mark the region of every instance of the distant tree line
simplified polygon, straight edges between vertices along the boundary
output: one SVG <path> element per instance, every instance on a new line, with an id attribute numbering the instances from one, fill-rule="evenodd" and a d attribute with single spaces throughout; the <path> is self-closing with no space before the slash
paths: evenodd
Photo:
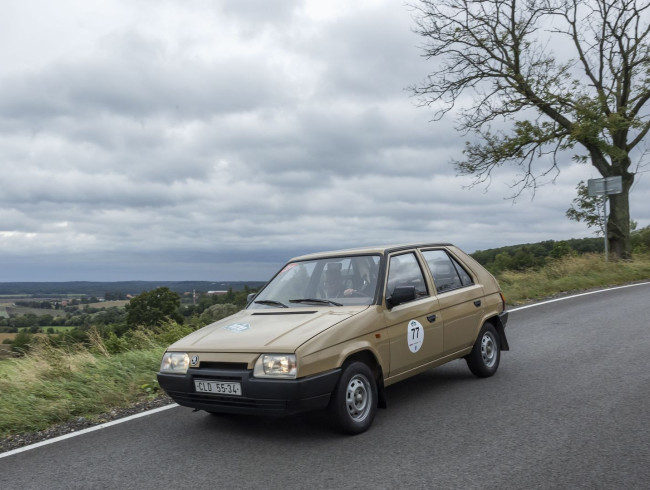
<path id="1" fill-rule="evenodd" d="M 77 306 L 100 302 L 98 298 L 94 296 L 83 296 L 83 297 L 66 300 L 65 307 L 61 299 L 34 300 L 16 300 L 14 305 L 32 308 L 47 309 L 54 309 L 56 310 L 68 308 L 76 309 Z"/>
<path id="2" fill-rule="evenodd" d="M 518 271 L 539 268 L 545 265 L 548 261 L 570 255 L 577 255 L 589 253 L 604 253 L 604 243 L 603 238 L 583 238 L 558 241 L 551 240 L 530 244 L 515 245 L 480 251 L 473 252 L 471 256 L 494 274 L 509 270 L 514 270 Z M 633 231 L 631 237 L 633 254 L 644 254 L 650 252 L 650 226 Z M 632 228 L 636 227 L 633 222 Z"/>

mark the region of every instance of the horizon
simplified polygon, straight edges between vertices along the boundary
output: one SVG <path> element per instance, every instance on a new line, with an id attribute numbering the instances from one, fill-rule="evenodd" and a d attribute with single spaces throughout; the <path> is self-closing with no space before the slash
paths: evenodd
<path id="1" fill-rule="evenodd" d="M 0 279 L 0 284 L 63 283 L 126 283 L 130 282 L 157 283 L 190 283 L 195 282 L 217 284 L 242 283 L 265 283 L 269 280 L 291 259 L 311 252 L 295 254 L 285 261 L 278 264 L 276 268 L 270 273 L 266 279 L 255 278 L 247 279 L 173 279 L 166 278 L 148 279 L 113 279 L 109 280 L 95 279 L 40 280 L 6 280 Z M 543 240 L 536 242 L 528 242 L 474 250 L 473 252 L 466 252 L 470 254 L 513 247 L 520 247 L 539 244 L 547 242 L 551 242 L 591 240 L 603 241 L 603 237 L 594 237 L 571 238 L 556 240 Z M 344 249 L 329 249 L 332 251 L 342 250 Z"/>

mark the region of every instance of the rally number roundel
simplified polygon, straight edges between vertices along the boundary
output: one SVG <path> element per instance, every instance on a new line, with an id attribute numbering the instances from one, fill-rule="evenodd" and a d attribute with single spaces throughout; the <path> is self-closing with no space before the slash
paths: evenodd
<path id="1" fill-rule="evenodd" d="M 419 351 L 422 345 L 424 337 L 424 330 L 421 324 L 416 320 L 412 320 L 408 322 L 407 333 L 407 338 L 408 346 L 411 352 L 415 353 Z"/>

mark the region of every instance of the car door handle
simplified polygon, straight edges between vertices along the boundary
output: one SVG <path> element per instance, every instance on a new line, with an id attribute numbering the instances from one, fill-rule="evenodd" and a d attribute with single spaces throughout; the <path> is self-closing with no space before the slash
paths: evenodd
<path id="1" fill-rule="evenodd" d="M 432 315 L 427 316 L 427 320 L 431 323 L 435 322 L 436 318 L 437 318 L 436 314 L 432 314 Z"/>
<path id="2" fill-rule="evenodd" d="M 473 302 L 476 307 L 480 307 L 481 305 L 481 300 L 476 300 Z"/>

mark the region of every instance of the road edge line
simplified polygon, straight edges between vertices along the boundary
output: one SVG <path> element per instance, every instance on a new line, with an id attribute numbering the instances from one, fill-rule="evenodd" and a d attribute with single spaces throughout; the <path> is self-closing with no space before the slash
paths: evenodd
<path id="1" fill-rule="evenodd" d="M 178 404 L 172 404 L 156 408 L 119 419 L 104 423 L 84 429 L 41 441 L 30 445 L 14 449 L 0 454 L 0 459 L 26 451 L 65 440 L 71 438 L 106 428 L 146 416 L 173 408 L 178 407 Z"/>
<path id="2" fill-rule="evenodd" d="M 531 304 L 518 307 L 506 310 L 509 312 L 513 312 L 547 304 L 579 297 L 611 291 L 626 288 L 640 286 L 645 285 L 649 285 L 650 282 L 644 282 L 640 283 L 637 283 L 603 289 L 582 293 L 572 295 Z"/>

